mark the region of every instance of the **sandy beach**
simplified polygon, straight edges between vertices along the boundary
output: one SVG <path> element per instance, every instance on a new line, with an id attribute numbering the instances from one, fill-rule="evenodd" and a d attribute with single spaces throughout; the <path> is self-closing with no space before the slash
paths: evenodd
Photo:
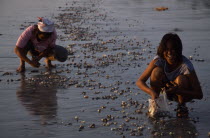
<path id="1" fill-rule="evenodd" d="M 210 81 L 209 76 L 210 56 L 209 52 L 210 32 L 210 2 L 206 0 L 197 1 L 161 0 L 64 0 L 2 0 L 0 6 L 0 100 L 0 132 L 2 138 L 11 137 L 23 138 L 24 137 L 44 138 L 48 137 L 53 138 L 86 138 L 99 137 L 103 138 L 136 137 L 197 137 L 201 138 L 210 136 L 210 113 L 209 108 L 210 100 L 209 87 Z M 163 35 L 169 32 L 174 32 L 178 34 L 182 40 L 183 46 L 183 53 L 186 57 L 190 57 L 200 81 L 204 96 L 203 100 L 195 100 L 187 105 L 190 111 L 189 118 L 185 119 L 176 118 L 176 112 L 172 110 L 176 108 L 176 102 L 170 102 L 170 106 L 172 117 L 161 118 L 156 120 L 150 119 L 146 114 L 148 110 L 148 102 L 149 96 L 137 88 L 135 83 L 139 76 L 156 54 L 156 49 Z M 41 67 L 37 69 L 26 64 L 26 72 L 22 74 L 15 72 L 19 64 L 19 60 L 14 53 L 14 47 L 19 36 L 23 32 L 25 28 L 37 22 L 37 17 L 47 17 L 51 19 L 55 22 L 58 36 L 57 44 L 66 47 L 69 52 L 68 60 L 65 63 L 53 62 L 58 67 L 50 71 L 45 68 L 43 60 L 41 60 Z M 162 6 L 166 7 L 166 10 L 157 10 L 157 8 Z"/>

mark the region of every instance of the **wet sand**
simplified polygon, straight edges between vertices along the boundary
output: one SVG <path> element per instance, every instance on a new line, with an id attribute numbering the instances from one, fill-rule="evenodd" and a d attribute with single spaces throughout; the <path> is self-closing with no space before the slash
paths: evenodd
<path id="1" fill-rule="evenodd" d="M 174 0 L 170 2 L 166 1 L 138 1 L 134 0 L 130 1 L 120 0 L 91 0 L 65 1 L 67 0 L 51 1 L 47 0 L 39 2 L 19 0 L 12 4 L 7 1 L 2 1 L 1 7 L 0 38 L 1 50 L 0 59 L 0 90 L 1 94 L 0 112 L 1 120 L 0 129 L 2 137 L 85 137 L 130 137 L 134 136 L 151 137 L 207 137 L 210 130 L 210 112 L 208 108 L 210 96 L 208 92 L 209 88 L 209 63 L 210 58 L 209 54 L 210 14 L 210 3 L 204 0 L 200 1 L 182 1 Z M 201 101 L 196 100 L 192 103 L 187 104 L 190 110 L 190 114 L 188 119 L 177 119 L 173 110 L 171 118 L 161 118 L 157 120 L 149 119 L 146 115 L 148 105 L 147 101 L 149 97 L 135 86 L 135 82 L 151 60 L 155 55 L 156 51 L 156 47 L 164 34 L 172 31 L 177 33 L 181 37 L 184 47 L 183 53 L 187 57 L 192 56 L 192 60 L 201 84 L 204 93 L 204 97 Z M 69 51 L 69 59 L 64 63 L 52 62 L 57 65 L 57 68 L 51 71 L 46 70 L 42 61 L 42 65 L 38 70 L 27 65 L 25 74 L 19 74 L 15 71 L 20 61 L 13 52 L 13 48 L 20 33 L 29 25 L 36 23 L 36 16 L 48 16 L 55 21 L 59 37 L 57 43 L 66 47 Z M 155 8 L 162 6 L 168 7 L 167 11 L 156 11 Z M 176 108 L 176 103 L 172 102 L 171 109 Z M 33 2 L 35 8 L 30 7 Z"/>

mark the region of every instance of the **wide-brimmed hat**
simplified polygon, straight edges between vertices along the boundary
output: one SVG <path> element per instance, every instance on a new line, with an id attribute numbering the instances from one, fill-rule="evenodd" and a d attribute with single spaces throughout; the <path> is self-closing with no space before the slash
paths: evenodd
<path id="1" fill-rule="evenodd" d="M 36 24 L 38 25 L 38 29 L 42 32 L 53 32 L 54 30 L 54 22 L 53 22 L 46 18 L 40 18 L 40 21 Z"/>

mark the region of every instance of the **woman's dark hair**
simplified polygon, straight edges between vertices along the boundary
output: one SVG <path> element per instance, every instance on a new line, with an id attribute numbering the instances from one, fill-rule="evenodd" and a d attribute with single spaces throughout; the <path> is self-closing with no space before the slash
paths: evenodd
<path id="1" fill-rule="evenodd" d="M 164 59 L 164 55 L 163 54 L 165 50 L 166 52 L 167 48 L 167 43 L 170 43 L 173 47 L 176 52 L 177 56 L 177 59 L 180 61 L 182 61 L 182 49 L 183 49 L 181 40 L 177 34 L 173 33 L 168 33 L 164 35 L 157 50 L 157 55 Z"/>

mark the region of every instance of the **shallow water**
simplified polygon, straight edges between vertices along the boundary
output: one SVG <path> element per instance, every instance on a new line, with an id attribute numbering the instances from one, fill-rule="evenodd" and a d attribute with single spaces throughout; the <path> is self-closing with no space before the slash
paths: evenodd
<path id="1" fill-rule="evenodd" d="M 0 6 L 1 11 L 0 18 L 0 52 L 0 76 L 1 74 L 0 83 L 0 129 L 2 137 L 95 137 L 121 137 L 123 136 L 130 137 L 135 134 L 142 135 L 144 137 L 157 137 L 161 135 L 168 137 L 207 137 L 210 130 L 210 112 L 208 108 L 210 96 L 208 92 L 209 88 L 209 63 L 210 57 L 209 53 L 210 17 L 210 3 L 206 0 L 198 1 L 194 0 L 190 1 L 184 1 L 174 0 L 170 1 L 136 0 L 127 1 L 123 0 L 85 0 L 73 1 L 62 0 L 52 1 L 46 0 L 42 1 L 10 0 L 11 1 L 2 0 Z M 157 45 L 164 34 L 171 31 L 175 31 L 181 37 L 184 47 L 183 52 L 186 57 L 193 56 L 193 63 L 203 90 L 204 98 L 188 104 L 190 111 L 190 119 L 162 118 L 158 120 L 149 120 L 146 115 L 148 103 L 146 99 L 150 98 L 135 86 L 135 82 L 150 60 L 154 57 Z M 47 71 L 43 65 L 39 69 L 35 69 L 27 65 L 25 74 L 17 74 L 15 71 L 19 61 L 13 51 L 14 46 L 19 35 L 27 25 L 35 23 L 37 16 L 48 16 L 53 19 L 58 26 L 57 31 L 60 36 L 57 43 L 66 47 L 71 44 L 71 48 L 74 52 L 74 55 L 69 55 L 70 59 L 63 64 L 56 62 L 57 66 L 57 70 Z M 154 10 L 154 7 L 165 6 L 170 10 L 158 12 Z M 69 13 L 77 14 L 74 20 Z M 171 106 L 172 110 L 177 106 L 174 102 Z M 95 124 L 96 128 L 89 128 L 90 124 Z M 135 132 L 138 127 L 142 127 L 139 133 Z M 198 62 L 199 59 L 204 59 L 204 62 Z M 78 129 L 82 125 L 85 129 Z M 66 16 L 60 16 L 63 12 Z M 135 112 L 138 108 L 140 112 Z M 74 33 L 70 32 L 72 29 Z"/>

